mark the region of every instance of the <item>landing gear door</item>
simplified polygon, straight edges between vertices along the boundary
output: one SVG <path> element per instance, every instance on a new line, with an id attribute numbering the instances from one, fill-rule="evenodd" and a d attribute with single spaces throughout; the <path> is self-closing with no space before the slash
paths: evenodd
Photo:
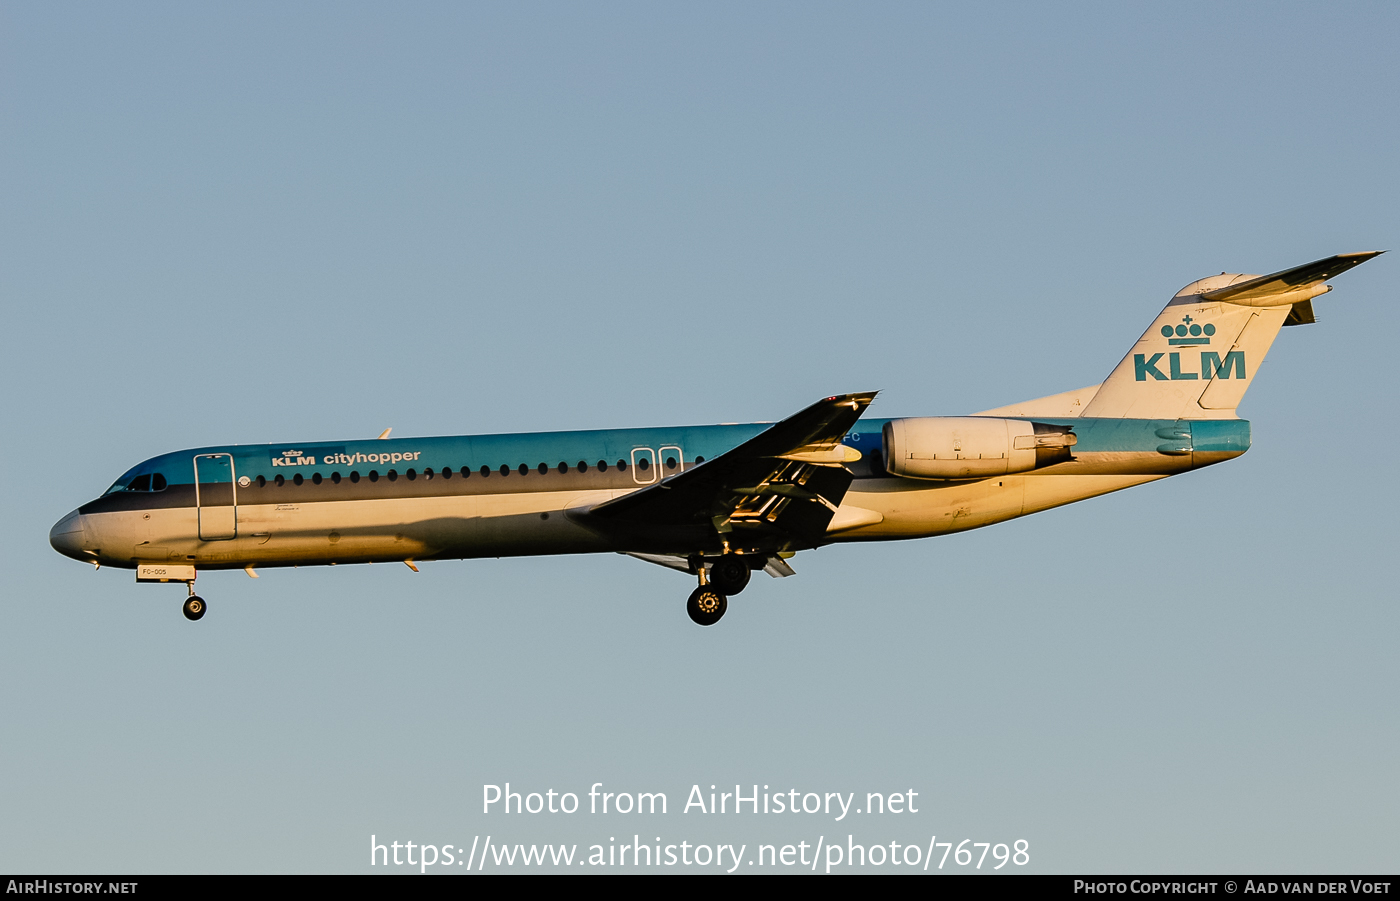
<path id="1" fill-rule="evenodd" d="M 649 484 L 657 481 L 656 453 L 650 448 L 634 448 L 631 453 L 632 472 L 635 482 L 639 484 Z"/>
<path id="2" fill-rule="evenodd" d="M 236 486 L 233 460 L 230 454 L 208 454 L 194 456 L 194 464 L 199 536 L 201 540 L 217 540 L 236 538 Z"/>

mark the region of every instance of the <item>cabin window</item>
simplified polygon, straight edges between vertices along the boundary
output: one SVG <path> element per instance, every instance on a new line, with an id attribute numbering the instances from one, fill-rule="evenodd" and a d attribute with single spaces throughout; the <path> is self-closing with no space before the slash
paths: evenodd
<path id="1" fill-rule="evenodd" d="M 603 460 L 599 460 L 597 464 L 598 472 L 606 472 L 608 468 L 607 462 Z"/>
<path id="2" fill-rule="evenodd" d="M 313 474 L 312 479 L 313 484 L 318 485 L 322 484 L 323 478 L 319 472 Z"/>
<path id="3" fill-rule="evenodd" d="M 464 466 L 460 468 L 460 473 L 464 479 L 465 478 L 469 477 L 471 471 L 468 467 Z"/>
<path id="4" fill-rule="evenodd" d="M 519 465 L 518 470 L 521 476 L 528 474 L 529 468 L 527 464 L 523 463 Z"/>
<path id="5" fill-rule="evenodd" d="M 360 477 L 357 471 L 351 471 L 349 478 L 352 483 L 359 483 Z"/>
<path id="6" fill-rule="evenodd" d="M 304 480 L 303 476 L 299 473 L 294 475 L 293 481 L 295 485 L 299 486 L 303 484 Z"/>
<path id="7" fill-rule="evenodd" d="M 338 484 L 341 482 L 341 476 L 338 471 L 331 473 L 331 479 L 333 483 Z"/>
<path id="8" fill-rule="evenodd" d="M 627 468 L 627 462 L 621 459 L 617 461 L 617 468 L 619 472 L 626 472 Z"/>
<path id="9" fill-rule="evenodd" d="M 274 480 L 275 485 L 279 487 L 283 486 L 285 482 L 284 475 L 278 474 Z"/>
<path id="10" fill-rule="evenodd" d="M 378 482 L 379 476 L 376 470 L 371 470 L 368 475 L 369 480 L 372 482 Z"/>
<path id="11" fill-rule="evenodd" d="M 586 473 L 588 469 L 588 464 L 584 461 L 579 461 L 577 465 L 577 471 L 580 473 Z"/>
<path id="12" fill-rule="evenodd" d="M 643 456 L 636 464 L 639 469 L 644 472 L 649 470 L 650 463 L 648 459 Z"/>
<path id="13" fill-rule="evenodd" d="M 448 467 L 444 467 L 441 472 L 442 477 L 445 479 L 451 478 L 452 474 L 452 470 Z"/>
<path id="14" fill-rule="evenodd" d="M 677 462 L 676 458 L 672 456 L 668 456 L 665 461 L 666 467 L 667 469 L 674 470 L 677 466 Z"/>
<path id="15" fill-rule="evenodd" d="M 549 469 L 548 465 L 544 463 L 540 463 L 537 468 L 538 473 L 541 475 L 546 475 Z"/>
<path id="16" fill-rule="evenodd" d="M 695 459 L 695 464 L 697 465 L 704 462 L 706 459 L 702 456 L 697 456 Z"/>
<path id="17" fill-rule="evenodd" d="M 562 461 L 558 466 L 558 472 L 561 474 L 566 474 L 569 468 L 568 464 Z"/>
<path id="18" fill-rule="evenodd" d="M 256 478 L 256 482 L 259 488 L 265 487 L 266 483 L 265 476 L 260 475 Z"/>
<path id="19" fill-rule="evenodd" d="M 510 468 L 508 464 L 502 464 L 500 467 L 500 472 L 502 476 L 507 476 L 510 472 Z"/>
<path id="20" fill-rule="evenodd" d="M 390 469 L 386 474 L 389 481 L 393 482 L 397 480 L 398 476 L 396 470 Z"/>
<path id="21" fill-rule="evenodd" d="M 406 471 L 405 474 L 408 480 L 412 481 L 416 479 L 417 475 L 416 471 L 412 467 Z"/>

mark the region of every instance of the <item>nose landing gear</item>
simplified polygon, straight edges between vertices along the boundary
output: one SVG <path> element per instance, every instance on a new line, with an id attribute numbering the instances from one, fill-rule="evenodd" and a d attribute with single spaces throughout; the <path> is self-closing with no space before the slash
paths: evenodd
<path id="1" fill-rule="evenodd" d="M 182 582 L 186 584 L 189 595 L 182 608 L 184 616 L 191 621 L 196 621 L 202 618 L 207 609 L 207 604 L 203 599 L 195 594 L 194 584 L 197 574 L 194 566 L 186 564 L 141 564 L 137 566 L 136 579 L 137 583 L 159 583 Z"/>
<path id="2" fill-rule="evenodd" d="M 188 583 L 189 596 L 184 604 L 182 608 L 184 616 L 191 621 L 197 621 L 203 617 L 207 609 L 207 604 L 202 598 L 194 594 L 193 581 Z"/>
<path id="3" fill-rule="evenodd" d="M 200 596 L 191 595 L 183 605 L 183 613 L 186 618 L 192 621 L 196 621 L 202 618 L 206 611 L 206 604 Z"/>

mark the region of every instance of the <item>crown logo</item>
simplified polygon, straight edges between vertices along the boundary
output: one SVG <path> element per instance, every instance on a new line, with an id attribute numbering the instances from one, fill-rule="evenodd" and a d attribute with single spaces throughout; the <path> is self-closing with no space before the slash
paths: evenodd
<path id="1" fill-rule="evenodd" d="M 1175 326 L 1165 325 L 1161 327 L 1161 334 L 1170 339 L 1169 344 L 1174 346 L 1181 345 L 1189 345 L 1210 344 L 1210 337 L 1216 333 L 1215 325 L 1209 323 L 1202 325 L 1198 323 L 1188 314 L 1183 317 L 1183 323 Z"/>

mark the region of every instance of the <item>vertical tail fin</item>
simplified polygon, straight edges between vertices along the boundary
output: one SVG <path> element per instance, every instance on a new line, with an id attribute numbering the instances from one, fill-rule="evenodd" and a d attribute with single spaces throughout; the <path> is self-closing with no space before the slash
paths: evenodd
<path id="1" fill-rule="evenodd" d="M 1237 407 L 1282 325 L 1313 322 L 1311 299 L 1332 289 L 1325 281 L 1381 253 L 1365 252 L 1338 255 L 1266 276 L 1223 274 L 1194 282 L 1178 292 L 1099 389 L 1081 415 L 1085 417 L 1148 419 L 1235 419 Z"/>

